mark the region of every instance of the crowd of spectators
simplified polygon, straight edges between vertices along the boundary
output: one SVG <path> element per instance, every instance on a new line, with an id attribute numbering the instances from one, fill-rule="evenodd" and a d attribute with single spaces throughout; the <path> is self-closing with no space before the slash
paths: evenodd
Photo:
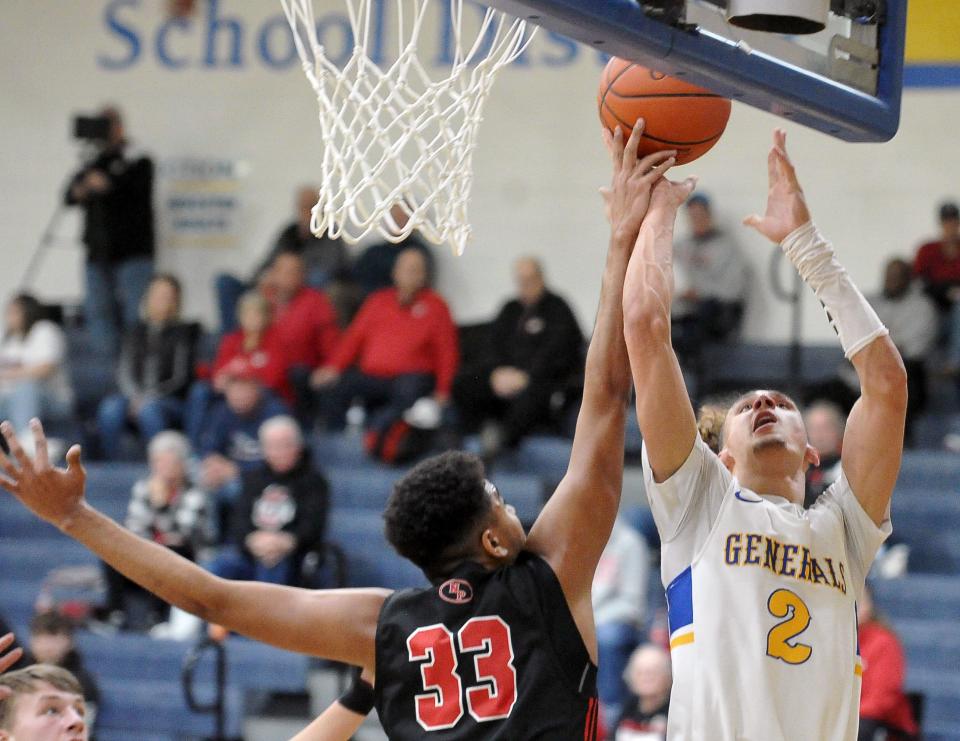
<path id="1" fill-rule="evenodd" d="M 562 413 L 576 406 L 582 382 L 583 335 L 571 307 L 548 284 L 542 263 L 525 256 L 514 263 L 515 292 L 469 348 L 464 346 L 445 299 L 433 286 L 435 263 L 430 249 L 417 237 L 372 245 L 352 263 L 341 242 L 311 235 L 310 223 L 315 187 L 297 191 L 295 216 L 246 280 L 224 274 L 215 279 L 222 324 L 215 354 L 201 358 L 202 329 L 181 317 L 182 291 L 176 276 L 152 273 L 153 235 L 135 234 L 118 217 L 133 202 L 121 192 L 149 189 L 150 160 L 127 160 L 120 116 L 108 112 L 116 126 L 100 160 L 76 175 L 66 197 L 85 209 L 89 292 L 86 317 L 91 340 L 109 347 L 118 335 L 117 392 L 104 396 L 97 409 L 95 431 L 103 459 L 125 458 L 138 447 L 146 450 L 150 473 L 132 489 L 126 523 L 131 530 L 202 564 L 221 577 L 297 585 L 306 555 L 323 550 L 329 502 L 327 482 L 311 458 L 310 436 L 316 429 L 337 433 L 349 425 L 363 427 L 362 444 L 371 457 L 399 463 L 404 442 L 418 430 L 453 429 L 454 438 L 478 432 L 483 455 L 490 460 L 539 429 L 560 430 Z M 625 741 L 663 737 L 669 707 L 670 653 L 645 636 L 648 577 L 656 554 L 633 528 L 619 519 L 598 567 L 593 592 L 600 658 L 598 684 L 608 738 Z M 911 383 L 910 425 L 925 405 L 929 357 L 936 346 L 947 347 L 948 373 L 960 370 L 960 214 L 952 203 L 940 208 L 942 237 L 921 247 L 914 262 L 893 258 L 884 268 L 882 289 L 871 301 L 904 357 Z M 748 298 L 749 271 L 739 246 L 715 221 L 710 200 L 698 194 L 686 205 L 691 235 L 677 244 L 673 336 L 681 359 L 695 367 L 704 343 L 733 341 L 739 331 Z M 30 418 L 68 416 L 71 401 L 64 334 L 32 296 L 18 295 L 8 304 L 0 350 L 0 413 L 24 430 Z M 811 443 L 821 451 L 820 464 L 807 472 L 807 507 L 839 474 L 844 419 L 858 391 L 841 368 L 836 379 L 815 389 L 805 416 Z M 160 602 L 105 565 L 108 616 L 115 625 L 140 630 L 177 621 Z M 873 646 L 892 662 L 889 637 L 866 603 L 859 612 L 864 662 Z M 874 708 L 864 673 L 864 715 L 886 729 L 914 732 L 898 698 L 896 708 Z M 61 656 L 36 657 L 62 666 L 76 659 L 72 648 Z M 399 205 L 391 213 L 391 227 L 402 230 L 407 216 Z M 701 430 L 718 446 L 720 423 Z M 902 679 L 902 660 L 890 673 Z"/>

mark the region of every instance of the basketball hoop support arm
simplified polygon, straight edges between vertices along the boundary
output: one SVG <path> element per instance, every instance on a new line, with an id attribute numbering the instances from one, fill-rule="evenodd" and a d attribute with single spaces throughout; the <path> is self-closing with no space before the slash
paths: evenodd
<path id="1" fill-rule="evenodd" d="M 485 0 L 487 4 L 565 35 L 604 52 L 633 61 L 708 88 L 720 94 L 849 142 L 878 142 L 890 140 L 897 132 L 900 117 L 906 20 L 906 0 L 888 0 L 884 22 L 880 26 L 880 56 L 876 97 L 816 75 L 802 73 L 791 65 L 694 28 L 675 27 L 648 17 L 634 0 L 605 0 L 599 3 L 580 0 Z"/>

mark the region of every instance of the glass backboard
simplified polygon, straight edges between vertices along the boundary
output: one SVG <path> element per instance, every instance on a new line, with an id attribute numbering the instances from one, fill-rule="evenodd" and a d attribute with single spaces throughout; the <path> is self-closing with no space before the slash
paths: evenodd
<path id="1" fill-rule="evenodd" d="M 726 17 L 726 0 L 483 0 L 488 4 L 615 55 L 629 59 L 671 75 L 682 77 L 731 98 L 848 141 L 887 141 L 896 134 L 900 117 L 907 0 L 832 0 L 827 28 L 815 34 L 792 36 L 747 30 L 730 24 Z"/>

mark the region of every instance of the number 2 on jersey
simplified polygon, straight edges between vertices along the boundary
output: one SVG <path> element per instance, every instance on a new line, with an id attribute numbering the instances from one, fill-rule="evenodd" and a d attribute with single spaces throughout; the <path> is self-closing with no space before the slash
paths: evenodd
<path id="1" fill-rule="evenodd" d="M 767 637 L 767 655 L 793 665 L 801 664 L 807 661 L 812 653 L 812 647 L 802 643 L 789 642 L 805 631 L 810 622 L 810 613 L 808 607 L 798 595 L 788 589 L 778 589 L 773 592 L 768 599 L 767 607 L 770 614 L 777 618 L 785 618 L 770 630 Z"/>
<path id="2" fill-rule="evenodd" d="M 453 728 L 464 715 L 462 681 L 457 672 L 459 665 L 458 654 L 473 654 L 475 677 L 484 684 L 466 689 L 466 706 L 471 716 L 478 722 L 490 721 L 508 717 L 517 699 L 516 671 L 513 665 L 514 654 L 509 626 L 498 616 L 486 616 L 469 619 L 458 632 L 456 648 L 452 632 L 441 624 L 419 628 L 407 638 L 409 661 L 426 661 L 420 668 L 425 692 L 415 697 L 417 721 L 426 731 L 434 731 Z"/>

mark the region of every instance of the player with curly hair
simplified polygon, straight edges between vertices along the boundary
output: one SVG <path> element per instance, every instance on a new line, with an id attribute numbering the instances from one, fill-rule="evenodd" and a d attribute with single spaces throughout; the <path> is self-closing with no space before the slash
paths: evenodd
<path id="1" fill-rule="evenodd" d="M 283 648 L 360 666 L 373 675 L 377 714 L 392 739 L 436 738 L 440 740 L 485 739 L 596 739 L 597 706 L 595 681 L 597 646 L 591 601 L 592 579 L 618 510 L 622 484 L 625 416 L 631 385 L 623 322 L 623 288 L 628 262 L 643 231 L 671 223 L 694 182 L 654 189 L 674 160 L 674 151 L 637 158 L 642 123 L 638 123 L 625 144 L 621 132 L 607 139 L 613 162 L 613 184 L 602 193 L 611 230 L 595 327 L 587 358 L 583 400 L 566 474 L 528 533 L 474 456 L 451 452 L 423 462 L 397 483 L 385 514 L 387 537 L 397 550 L 420 567 L 431 581 L 430 588 L 398 591 L 359 589 L 309 591 L 267 584 L 223 581 L 161 547 L 134 536 L 86 504 L 79 448 L 70 449 L 67 470 L 51 469 L 40 424 L 35 420 L 36 460 L 25 455 L 9 423 L 1 426 L 18 466 L 0 454 L 4 486 L 35 513 L 88 547 L 114 568 L 173 605 L 242 634 Z"/>

